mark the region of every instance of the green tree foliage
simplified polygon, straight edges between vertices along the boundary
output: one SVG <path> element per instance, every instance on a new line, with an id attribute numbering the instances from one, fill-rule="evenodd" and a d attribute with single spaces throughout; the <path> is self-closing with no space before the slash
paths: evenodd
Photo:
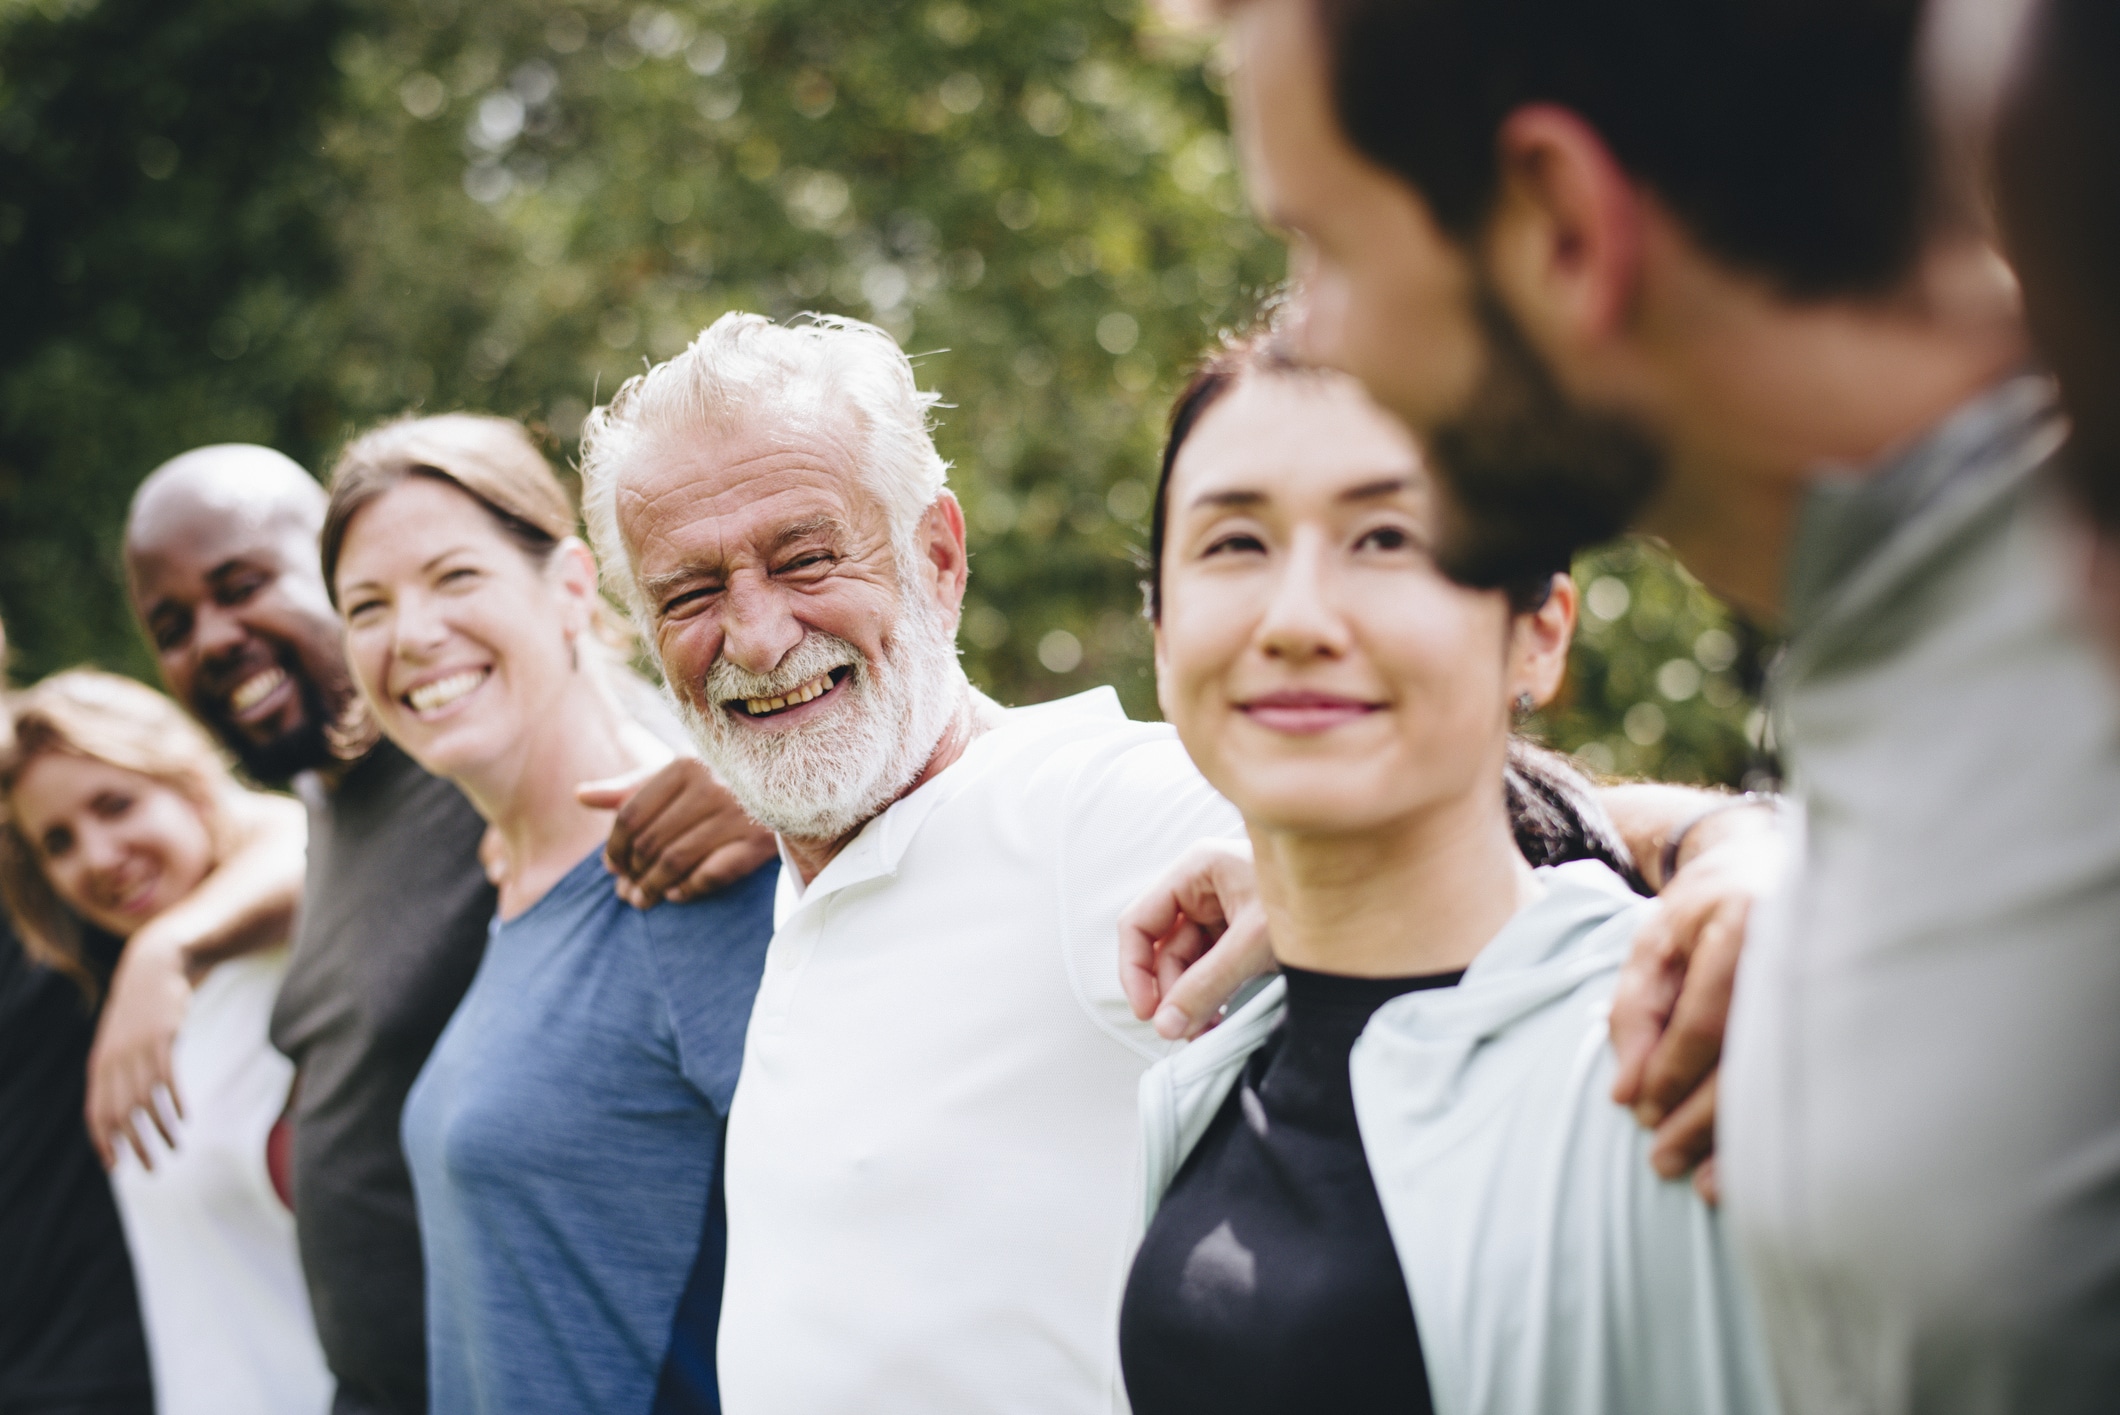
<path id="1" fill-rule="evenodd" d="M 129 489 L 157 460 L 207 440 L 264 440 L 321 469 L 349 431 L 406 410 L 488 409 L 532 422 L 567 459 L 590 402 L 730 309 L 842 312 L 878 321 L 901 338 L 948 403 L 937 435 L 971 525 L 974 573 L 963 638 L 974 676 L 1004 700 L 1029 701 L 1111 681 L 1138 715 L 1155 710 L 1136 582 L 1164 410 L 1191 360 L 1279 279 L 1282 254 L 1245 212 L 1212 68 L 1199 44 L 1165 34 L 1129 0 L 941 0 L 889 7 L 847 0 L 693 0 L 673 6 L 539 0 L 162 0 L 1 0 L 0 275 L 38 295 L 0 336 L 0 598 L 30 674 L 86 657 L 140 667 L 115 577 L 115 539 Z M 1586 623 L 1569 695 L 1536 725 L 1599 768 L 1729 780 L 1743 771 L 1751 645 L 1702 593 L 1651 552 L 1623 546 L 1588 568 L 1627 589 L 1627 609 Z"/>

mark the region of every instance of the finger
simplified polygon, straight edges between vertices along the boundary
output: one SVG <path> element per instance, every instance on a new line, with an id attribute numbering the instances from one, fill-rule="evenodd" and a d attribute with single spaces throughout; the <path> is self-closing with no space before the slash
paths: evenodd
<path id="1" fill-rule="evenodd" d="M 151 1173 L 153 1169 L 153 1161 L 137 1129 L 134 1121 L 129 1118 L 119 1127 L 119 1133 L 128 1143 L 144 1169 Z"/>
<path id="2" fill-rule="evenodd" d="M 1220 1010 L 1244 983 L 1274 968 L 1263 910 L 1249 908 L 1233 921 L 1217 941 L 1168 988 L 1155 1014 L 1156 1031 L 1167 1039 L 1196 1036 L 1214 1021 Z"/>
<path id="3" fill-rule="evenodd" d="M 1153 937 L 1129 933 L 1122 928 L 1119 967 L 1121 987 L 1137 1020 L 1151 1020 L 1161 1000 L 1168 980 L 1165 975 L 1166 959 L 1171 949 L 1183 945 L 1178 934 L 1195 927 L 1181 915 L 1163 934 Z"/>
<path id="4" fill-rule="evenodd" d="M 1158 974 L 1158 955 L 1162 946 L 1184 918 L 1176 903 L 1175 894 L 1166 878 L 1121 912 L 1118 922 L 1118 961 L 1121 983 L 1138 1020 L 1150 1020 L 1162 992 Z"/>
<path id="5" fill-rule="evenodd" d="M 1719 1062 L 1742 939 L 1742 925 L 1732 920 L 1745 914 L 1744 909 L 1724 909 L 1714 914 L 1705 924 L 1670 1020 L 1648 1059 L 1642 1077 L 1643 1103 L 1668 1112 L 1689 1094 Z"/>
<path id="6" fill-rule="evenodd" d="M 580 803 L 594 809 L 615 810 L 623 806 L 654 773 L 654 768 L 644 768 L 619 776 L 583 782 L 577 786 L 577 798 Z"/>
<path id="7" fill-rule="evenodd" d="M 638 877 L 646 858 L 640 855 L 641 835 L 653 827 L 671 800 L 683 791 L 684 777 L 673 773 L 666 766 L 645 776 L 618 805 L 606 849 L 606 860 L 617 873 Z"/>
<path id="8" fill-rule="evenodd" d="M 158 1098 L 150 1094 L 145 1110 L 164 1143 L 169 1149 L 174 1150 L 177 1146 L 175 1130 L 172 1122 L 161 1106 L 157 1102 Z"/>
<path id="9" fill-rule="evenodd" d="M 1656 1130 L 1651 1152 L 1651 1164 L 1658 1174 L 1667 1179 L 1677 1178 L 1703 1161 L 1713 1151 L 1717 1088 L 1712 1076 L 1676 1108 Z"/>
<path id="10" fill-rule="evenodd" d="M 759 839 L 733 842 L 717 849 L 685 879 L 664 893 L 671 902 L 683 902 L 707 896 L 746 878 L 778 855 L 777 839 L 769 835 Z"/>
<path id="11" fill-rule="evenodd" d="M 631 854 L 636 868 L 632 873 L 635 882 L 646 897 L 659 900 L 666 890 L 683 882 L 726 841 L 726 830 L 712 821 L 698 821 L 663 841 L 651 845 L 644 839 L 637 839 Z"/>
<path id="12" fill-rule="evenodd" d="M 741 878 L 779 853 L 777 838 L 738 812 L 717 810 L 693 823 L 680 837 L 658 853 L 649 868 L 638 880 L 644 894 L 653 900 L 672 896 L 682 890 L 685 897 L 700 897 Z"/>
<path id="13" fill-rule="evenodd" d="M 1719 1206 L 1721 1198 L 1719 1179 L 1719 1158 L 1712 1154 L 1694 1169 L 1693 1185 L 1698 1195 L 1711 1206 Z"/>
<path id="14" fill-rule="evenodd" d="M 1159 998 L 1166 998 L 1185 972 L 1210 950 L 1223 931 L 1219 928 L 1207 928 L 1190 919 L 1184 919 L 1158 949 L 1155 969 Z"/>
<path id="15" fill-rule="evenodd" d="M 1680 937 L 1674 913 L 1668 903 L 1658 907 L 1640 930 L 1620 975 L 1612 1001 L 1609 1023 L 1611 1040 L 1618 1066 L 1611 1095 L 1616 1103 L 1631 1107 L 1639 1101 L 1642 1072 L 1678 998 L 1684 967 Z"/>
<path id="16" fill-rule="evenodd" d="M 173 1036 L 157 1042 L 155 1072 L 152 1084 L 160 1087 L 166 1094 L 175 1117 L 180 1121 L 185 1118 L 185 1110 L 174 1072 Z"/>

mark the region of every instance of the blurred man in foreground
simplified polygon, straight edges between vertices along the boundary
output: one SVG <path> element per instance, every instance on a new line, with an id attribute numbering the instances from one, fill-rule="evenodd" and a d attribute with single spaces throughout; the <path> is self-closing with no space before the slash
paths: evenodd
<path id="1" fill-rule="evenodd" d="M 1732 1022 L 1723 1140 L 1724 1183 L 1762 1294 L 1786 1395 L 1796 1411 L 2107 1409 L 2120 1377 L 2120 1032 L 2120 701 L 2079 619 L 2047 468 L 2065 434 L 2048 383 L 2030 375 L 2009 276 L 1935 184 L 1916 92 L 1917 0 L 1863 6 L 1459 0 L 1239 0 L 1229 8 L 1234 113 L 1256 204 L 1295 240 L 1310 294 L 1303 334 L 1313 355 L 1357 373 L 1428 441 L 1457 501 L 1445 552 L 1462 578 L 1498 584 L 1516 563 L 1638 527 L 1662 535 L 1705 582 L 1792 636 L 1772 688 L 1782 746 L 1808 825 L 1799 885 L 1758 931 Z M 1649 1057 L 1648 1085 L 1624 1074 L 1620 1092 L 1655 1120 L 1716 1055 L 1696 1028 Z M 1646 1054 L 1683 958 L 1650 959 L 1614 1020 L 1623 1053 Z"/>
<path id="2" fill-rule="evenodd" d="M 293 957 L 273 1016 L 273 1042 L 299 1066 L 292 1170 L 298 1236 L 320 1337 L 337 1382 L 336 1411 L 424 1411 L 426 1370 L 419 1235 L 398 1126 L 407 1092 L 470 981 L 482 954 L 495 899 L 479 857 L 484 824 L 455 788 L 426 773 L 347 714 L 354 695 L 317 555 L 326 494 L 298 465 L 264 447 L 202 447 L 156 469 L 135 494 L 124 545 L 134 607 L 155 648 L 166 685 L 261 782 L 296 782 L 311 812 L 307 872 Z M 631 890 L 704 889 L 747 872 L 771 852 L 770 838 L 745 821 L 697 762 L 675 762 L 642 789 L 630 834 L 612 845 Z M 164 1071 L 135 1063 L 120 1074 L 166 1085 L 167 1042 L 190 995 L 180 961 L 132 979 L 143 999 L 128 1010 L 131 1051 L 161 1058 Z M 128 1115 L 145 1093 L 113 1084 L 112 1114 Z M 604 806 L 624 800 L 626 782 L 592 792 Z M 635 852 L 631 836 L 652 832 L 665 848 Z"/>
<path id="3" fill-rule="evenodd" d="M 2028 319 L 2043 356 L 2055 370 L 2074 425 L 2062 466 L 2072 490 L 2096 530 L 2090 561 L 2093 611 L 2116 659 L 2120 659 L 2120 269 L 2113 257 L 2120 244 L 2120 47 L 2120 9 L 2104 0 L 2014 0 L 2029 16 L 2006 73 L 1992 169 L 2002 232 L 2024 288 Z M 1974 9 L 1973 0 L 1955 0 L 1954 10 Z"/>

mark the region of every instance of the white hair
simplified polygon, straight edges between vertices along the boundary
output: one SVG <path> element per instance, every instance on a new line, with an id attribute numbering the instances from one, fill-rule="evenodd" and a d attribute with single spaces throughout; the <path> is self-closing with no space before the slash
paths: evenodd
<path id="1" fill-rule="evenodd" d="M 624 383 L 609 403 L 590 412 L 581 439 L 582 512 L 599 560 L 623 601 L 638 618 L 644 615 L 630 551 L 617 523 L 618 485 L 647 445 L 675 445 L 746 420 L 780 415 L 790 402 L 842 409 L 859 425 L 862 477 L 883 503 L 901 570 L 912 563 L 915 531 L 922 516 L 945 489 L 948 466 L 934 447 L 928 417 L 939 396 L 919 389 L 911 362 L 888 332 L 858 320 L 811 313 L 781 326 L 758 314 L 729 313 L 716 320 L 681 353 Z"/>

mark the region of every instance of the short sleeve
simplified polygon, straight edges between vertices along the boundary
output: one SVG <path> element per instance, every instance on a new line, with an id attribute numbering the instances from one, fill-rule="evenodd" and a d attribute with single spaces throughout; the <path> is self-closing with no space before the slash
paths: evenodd
<path id="1" fill-rule="evenodd" d="M 682 904 L 661 904 L 640 916 L 648 932 L 650 952 L 662 987 L 682 1073 L 722 1116 L 726 1114 L 736 1087 L 751 1009 L 773 930 L 773 903 L 779 865 L 775 860 L 712 896 Z"/>
<path id="2" fill-rule="evenodd" d="M 1071 770 L 1060 797 L 1059 877 L 1067 968 L 1079 1001 L 1098 1025 L 1133 1050 L 1152 1058 L 1167 1054 L 1171 1046 L 1133 1015 L 1120 986 L 1117 956 L 1118 918 L 1190 845 L 1207 838 L 1240 836 L 1244 827 L 1235 809 L 1205 781 L 1169 727 L 1142 725 L 1121 745 L 1083 753 L 1081 761 L 1060 763 Z"/>

